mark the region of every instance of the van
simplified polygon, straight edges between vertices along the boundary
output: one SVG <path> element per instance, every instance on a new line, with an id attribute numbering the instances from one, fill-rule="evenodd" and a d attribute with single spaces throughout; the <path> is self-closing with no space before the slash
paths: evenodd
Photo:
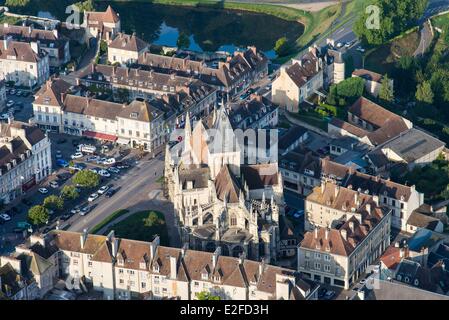
<path id="1" fill-rule="evenodd" d="M 96 152 L 96 147 L 91 145 L 83 145 L 82 147 L 81 145 L 80 151 L 84 153 L 90 153 L 92 154 Z"/>

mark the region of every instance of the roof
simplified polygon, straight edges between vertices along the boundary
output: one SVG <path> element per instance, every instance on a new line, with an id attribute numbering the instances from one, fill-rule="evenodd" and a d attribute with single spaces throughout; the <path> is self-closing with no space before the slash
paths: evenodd
<path id="1" fill-rule="evenodd" d="M 333 117 L 329 123 L 329 125 L 331 125 L 346 131 L 351 134 L 361 138 L 365 137 L 368 133 L 367 131 L 352 124 L 335 117 Z"/>
<path id="2" fill-rule="evenodd" d="M 63 106 L 63 95 L 68 92 L 68 91 L 71 86 L 69 83 L 59 78 L 55 79 L 51 79 L 47 80 L 46 84 L 41 87 L 39 91 L 35 95 L 35 99 L 32 104 L 48 105 L 53 106 Z"/>
<path id="3" fill-rule="evenodd" d="M 12 267 L 10 263 L 8 263 L 0 267 L 0 300 L 2 300 L 2 293 L 6 298 L 10 295 L 6 294 L 9 290 L 11 296 L 16 295 L 24 286 L 25 282 L 22 276 Z"/>
<path id="4" fill-rule="evenodd" d="M 396 270 L 397 265 L 399 264 L 402 259 L 401 255 L 400 254 L 401 248 L 393 246 L 389 246 L 380 258 L 381 261 L 386 267 L 387 268 L 391 270 Z"/>
<path id="5" fill-rule="evenodd" d="M 303 138 L 307 134 L 308 130 L 302 127 L 298 126 L 294 126 L 289 129 L 285 134 L 279 137 L 278 148 L 281 150 L 285 150 L 299 140 Z"/>
<path id="6" fill-rule="evenodd" d="M 105 12 L 86 12 L 87 18 L 87 23 L 90 24 L 98 24 L 98 22 L 102 23 L 106 22 L 107 23 L 116 23 L 120 20 L 118 15 L 113 8 L 109 5 L 108 6 Z"/>
<path id="7" fill-rule="evenodd" d="M 232 127 L 235 129 L 239 128 L 244 129 L 255 126 L 256 124 L 259 129 L 258 122 L 259 120 L 264 118 L 268 114 L 274 112 L 277 108 L 276 106 L 272 105 L 270 100 L 262 96 L 256 95 L 252 95 L 249 101 L 246 101 L 238 103 L 234 103 L 229 105 L 229 118 L 231 122 Z"/>
<path id="8" fill-rule="evenodd" d="M 68 94 L 64 101 L 64 111 L 73 113 L 82 114 L 95 117 L 116 120 L 117 115 L 125 108 L 122 104 L 101 100 L 85 97 Z"/>
<path id="9" fill-rule="evenodd" d="M 277 185 L 279 183 L 278 178 L 278 172 L 277 163 L 271 163 L 269 164 L 259 164 L 255 165 L 241 166 L 241 173 L 250 190 L 263 188 L 267 186 Z"/>
<path id="10" fill-rule="evenodd" d="M 208 188 L 208 182 L 210 175 L 210 170 L 206 167 L 202 167 L 198 168 L 194 166 L 181 166 L 179 170 L 179 182 L 185 190 L 188 181 L 192 182 L 193 186 L 193 189 Z"/>
<path id="11" fill-rule="evenodd" d="M 37 53 L 33 50 L 31 44 L 26 42 L 21 42 L 9 40 L 7 41 L 0 41 L 0 59 L 5 60 L 9 60 L 13 59 L 14 60 L 32 63 L 37 63 L 48 54 L 43 51 L 39 49 Z"/>
<path id="12" fill-rule="evenodd" d="M 440 220 L 434 217 L 423 214 L 416 210 L 412 212 L 407 221 L 407 225 L 411 225 L 416 227 L 428 229 L 434 231 L 440 222 Z"/>
<path id="13" fill-rule="evenodd" d="M 134 100 L 128 105 L 119 112 L 118 117 L 125 118 L 137 121 L 150 122 L 164 114 L 162 111 L 158 109 L 153 107 L 148 101 L 144 101 Z"/>
<path id="14" fill-rule="evenodd" d="M 144 41 L 139 38 L 133 33 L 132 35 L 128 35 L 123 33 L 118 33 L 118 34 L 108 46 L 110 48 L 136 52 L 140 52 L 146 48 L 147 48 L 148 44 Z"/>
<path id="15" fill-rule="evenodd" d="M 289 78 L 295 83 L 297 87 L 301 87 L 305 84 L 312 78 L 320 71 L 318 58 L 311 52 L 308 52 L 302 56 L 297 62 L 295 59 L 293 64 L 285 69 L 285 71 Z"/>
<path id="16" fill-rule="evenodd" d="M 228 203 L 235 203 L 239 202 L 239 198 L 241 190 L 241 187 L 239 183 L 236 179 L 234 175 L 230 171 L 228 165 L 224 165 L 221 169 L 215 178 L 215 182 L 216 192 L 218 199 L 225 201 L 225 197 Z"/>
<path id="17" fill-rule="evenodd" d="M 353 76 L 357 76 L 363 78 L 363 79 L 372 81 L 376 82 L 380 82 L 383 77 L 381 74 L 365 69 L 355 69 L 352 74 Z"/>
<path id="18" fill-rule="evenodd" d="M 420 300 L 449 300 L 449 296 L 434 293 L 414 287 L 395 282 L 391 282 L 383 280 L 379 280 L 377 288 L 369 292 L 367 299 L 370 300 L 407 300 L 411 301 Z"/>
<path id="19" fill-rule="evenodd" d="M 444 147 L 445 143 L 438 139 L 420 130 L 413 128 L 411 128 L 386 144 L 382 146 L 382 150 L 388 149 L 392 150 L 396 154 L 403 159 L 406 163 L 411 163 L 422 158 L 435 151 L 443 147 Z"/>
<path id="20" fill-rule="evenodd" d="M 389 121 L 394 120 L 402 120 L 402 117 L 394 113 L 389 111 L 377 104 L 371 101 L 364 97 L 360 97 L 349 109 L 348 112 L 369 123 L 376 127 L 375 129 L 382 127 Z"/>
<path id="21" fill-rule="evenodd" d="M 69 40 L 64 38 L 60 37 L 57 30 L 48 30 L 38 29 L 33 26 L 34 25 L 28 26 L 10 25 L 6 23 L 4 24 L 0 24 L 0 38 L 4 39 L 8 37 L 12 38 L 14 40 L 22 42 L 35 42 L 39 41 L 40 45 L 45 45 L 46 47 L 63 48 L 68 44 Z"/>

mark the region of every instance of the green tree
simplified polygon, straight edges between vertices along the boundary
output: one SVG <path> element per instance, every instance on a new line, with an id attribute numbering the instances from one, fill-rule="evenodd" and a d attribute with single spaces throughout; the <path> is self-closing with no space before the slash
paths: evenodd
<path id="1" fill-rule="evenodd" d="M 275 44 L 274 50 L 279 57 L 282 57 L 288 55 L 291 50 L 291 46 L 287 38 L 286 37 L 282 37 L 277 40 Z"/>
<path id="2" fill-rule="evenodd" d="M 79 197 L 79 193 L 74 185 L 67 185 L 63 187 L 61 191 L 61 197 L 65 198 L 66 199 L 75 199 Z"/>
<path id="3" fill-rule="evenodd" d="M 95 11 L 95 8 L 93 0 L 87 0 L 85 1 L 81 1 L 74 4 L 76 6 L 77 6 L 80 11 L 80 12 L 89 11 Z"/>
<path id="4" fill-rule="evenodd" d="M 220 300 L 222 299 L 218 296 L 212 295 L 210 292 L 206 291 L 202 291 L 198 293 L 196 293 L 196 298 L 199 300 Z"/>
<path id="5" fill-rule="evenodd" d="M 180 32 L 182 33 L 179 33 L 177 41 L 177 47 L 180 49 L 186 49 L 190 47 L 190 40 L 188 36 L 184 32 Z"/>
<path id="6" fill-rule="evenodd" d="M 29 5 L 30 1 L 31 0 L 6 0 L 5 2 L 5 6 L 10 7 L 24 7 Z"/>
<path id="7" fill-rule="evenodd" d="M 99 185 L 100 179 L 99 175 L 89 170 L 82 170 L 78 172 L 77 172 L 72 179 L 73 183 L 77 185 L 79 185 L 83 187 L 90 188 L 96 187 Z"/>
<path id="8" fill-rule="evenodd" d="M 346 98 L 357 98 L 363 95 L 364 87 L 364 81 L 362 78 L 358 77 L 351 77 L 337 84 L 337 92 L 338 96 Z"/>
<path id="9" fill-rule="evenodd" d="M 49 218 L 49 214 L 48 209 L 41 205 L 38 205 L 31 207 L 28 212 L 28 218 L 32 224 L 37 225 L 47 223 L 47 222 Z"/>
<path id="10" fill-rule="evenodd" d="M 419 84 L 418 84 L 415 96 L 418 101 L 425 104 L 433 104 L 434 94 L 431 87 L 430 81 L 424 81 L 423 83 Z"/>
<path id="11" fill-rule="evenodd" d="M 379 92 L 379 98 L 386 101 L 390 102 L 393 101 L 394 97 L 394 90 L 392 85 L 391 84 L 391 80 L 389 79 L 387 74 L 386 73 L 381 81 L 381 86 Z"/>
<path id="12" fill-rule="evenodd" d="M 62 198 L 55 195 L 51 195 L 45 198 L 43 203 L 44 207 L 50 210 L 62 210 L 64 205 L 64 201 Z"/>
<path id="13" fill-rule="evenodd" d="M 105 40 L 101 40 L 100 45 L 100 50 L 99 54 L 100 56 L 106 53 L 108 49 L 108 46 L 106 41 Z"/>
<path id="14" fill-rule="evenodd" d="M 148 217 L 144 219 L 144 225 L 148 227 L 150 227 L 163 223 L 164 221 L 160 219 L 156 212 L 152 211 L 151 211 L 148 216 Z"/>

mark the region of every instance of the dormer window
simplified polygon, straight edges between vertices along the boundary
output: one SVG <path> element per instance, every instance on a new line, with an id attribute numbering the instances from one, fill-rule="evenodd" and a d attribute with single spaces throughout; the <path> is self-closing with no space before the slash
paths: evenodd
<path id="1" fill-rule="evenodd" d="M 220 276 L 214 276 L 214 281 L 216 282 L 220 282 L 221 280 Z"/>
<path id="2" fill-rule="evenodd" d="M 123 266 L 124 265 L 124 261 L 123 257 L 118 257 L 118 258 L 117 262 L 119 266 Z"/>
<path id="3" fill-rule="evenodd" d="M 146 269 L 146 262 L 145 261 L 141 261 L 140 264 L 140 269 Z"/>
<path id="4" fill-rule="evenodd" d="M 137 119 L 138 115 L 138 113 L 136 112 L 132 112 L 130 115 L 131 118 L 136 119 Z"/>
<path id="5" fill-rule="evenodd" d="M 202 280 L 208 280 L 208 273 L 207 272 L 203 272 L 201 275 Z"/>

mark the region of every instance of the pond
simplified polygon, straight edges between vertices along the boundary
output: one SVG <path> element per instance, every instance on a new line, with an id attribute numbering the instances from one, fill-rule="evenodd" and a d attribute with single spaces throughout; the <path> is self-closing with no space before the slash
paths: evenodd
<path id="1" fill-rule="evenodd" d="M 105 10 L 109 3 L 120 14 L 122 25 L 122 30 L 127 33 L 135 32 L 140 37 L 146 41 L 160 45 L 175 46 L 180 32 L 187 34 L 190 39 L 190 50 L 201 51 L 225 51 L 232 52 L 238 48 L 244 48 L 250 45 L 254 45 L 266 53 L 271 58 L 275 57 L 274 48 L 276 40 L 284 36 L 294 41 L 304 32 L 304 26 L 299 23 L 288 21 L 269 15 L 216 8 L 167 6 L 141 2 L 117 2 L 101 1 L 96 4 L 97 10 Z M 48 0 L 44 1 L 32 0 L 32 4 L 25 8 L 13 11 L 46 17 L 54 17 L 60 20 L 65 20 L 67 16 L 64 9 L 73 1 L 67 0 Z"/>

